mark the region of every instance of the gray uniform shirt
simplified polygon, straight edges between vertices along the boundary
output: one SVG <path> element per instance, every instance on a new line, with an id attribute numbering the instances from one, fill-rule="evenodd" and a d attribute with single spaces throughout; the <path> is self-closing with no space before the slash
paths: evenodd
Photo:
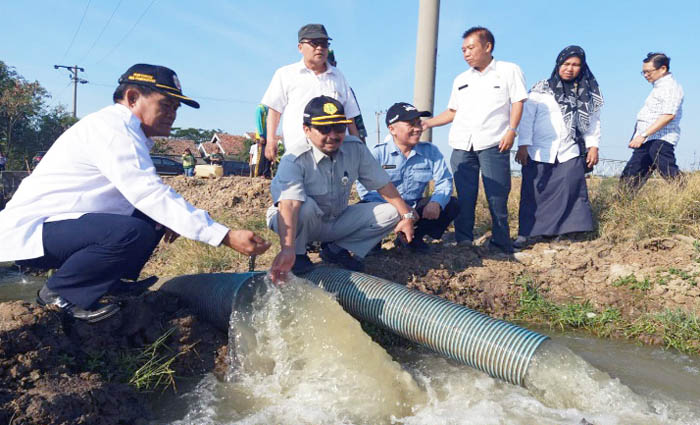
<path id="1" fill-rule="evenodd" d="M 275 206 L 281 200 L 296 200 L 304 202 L 309 197 L 313 198 L 322 212 L 322 219 L 326 221 L 337 219 L 347 207 L 352 186 L 358 180 L 369 190 L 377 190 L 390 182 L 390 178 L 362 141 L 354 136 L 347 135 L 337 152 L 331 157 L 323 153 L 309 142 L 304 145 L 295 146 L 283 156 L 275 176 L 271 184 L 271 193 Z"/>

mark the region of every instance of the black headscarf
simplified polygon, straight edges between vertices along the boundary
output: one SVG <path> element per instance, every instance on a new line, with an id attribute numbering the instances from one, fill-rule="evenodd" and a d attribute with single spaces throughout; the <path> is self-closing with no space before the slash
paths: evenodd
<path id="1" fill-rule="evenodd" d="M 586 63 L 584 50 L 578 46 L 573 45 L 565 48 L 558 55 L 555 67 L 549 79 L 538 82 L 531 91 L 548 92 L 552 94 L 559 105 L 566 125 L 572 138 L 578 140 L 588 129 L 591 115 L 600 109 L 604 103 L 597 81 Z M 568 81 L 562 80 L 559 74 L 559 69 L 564 62 L 574 55 L 581 59 L 581 70 L 579 74 L 574 80 Z"/>

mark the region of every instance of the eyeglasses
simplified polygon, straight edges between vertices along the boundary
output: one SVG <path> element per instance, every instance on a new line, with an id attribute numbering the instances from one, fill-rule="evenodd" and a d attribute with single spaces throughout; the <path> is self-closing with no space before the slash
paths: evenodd
<path id="1" fill-rule="evenodd" d="M 328 40 L 324 39 L 310 39 L 306 40 L 302 40 L 301 43 L 304 44 L 308 44 L 314 48 L 320 47 L 326 49 L 330 46 L 330 42 Z"/>
<path id="2" fill-rule="evenodd" d="M 312 127 L 319 131 L 322 135 L 328 135 L 332 131 L 336 133 L 345 133 L 347 128 L 347 124 L 332 124 L 330 125 L 313 125 Z"/>
<path id="3" fill-rule="evenodd" d="M 657 70 L 658 70 L 658 68 L 654 68 L 656 69 L 648 70 L 641 71 L 641 75 L 645 77 L 648 75 L 649 75 Z"/>

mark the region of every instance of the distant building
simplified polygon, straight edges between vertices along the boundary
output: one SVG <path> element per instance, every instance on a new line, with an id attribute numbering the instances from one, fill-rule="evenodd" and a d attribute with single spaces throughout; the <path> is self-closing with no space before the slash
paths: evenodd
<path id="1" fill-rule="evenodd" d="M 188 139 L 183 139 L 164 137 L 153 137 L 152 140 L 156 143 L 151 153 L 155 155 L 181 156 L 186 148 L 189 148 L 193 153 L 197 151 L 197 147 L 195 141 Z"/>

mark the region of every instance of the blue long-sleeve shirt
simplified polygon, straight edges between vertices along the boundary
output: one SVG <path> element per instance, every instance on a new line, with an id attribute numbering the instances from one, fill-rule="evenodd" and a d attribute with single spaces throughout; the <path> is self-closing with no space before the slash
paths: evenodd
<path id="1" fill-rule="evenodd" d="M 421 142 L 417 144 L 407 157 L 403 155 L 392 139 L 375 145 L 369 150 L 390 176 L 392 182 L 397 188 L 403 200 L 413 207 L 422 198 L 426 187 L 431 180 L 435 180 L 435 187 L 430 200 L 439 204 L 443 210 L 449 201 L 453 189 L 452 182 L 453 178 L 442 155 L 436 146 L 428 142 Z M 356 187 L 361 200 L 372 202 L 385 202 L 377 191 L 369 191 L 358 182 Z"/>

